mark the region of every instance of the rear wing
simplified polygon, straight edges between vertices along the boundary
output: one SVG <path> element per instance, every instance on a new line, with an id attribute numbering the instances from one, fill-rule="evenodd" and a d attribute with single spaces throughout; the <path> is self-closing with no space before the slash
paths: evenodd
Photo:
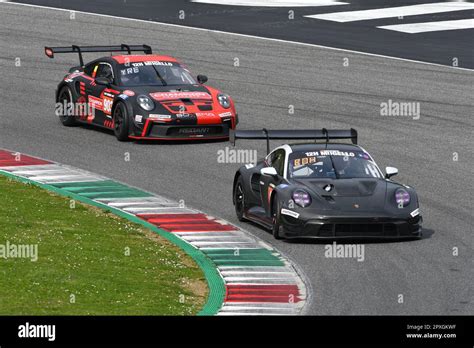
<path id="1" fill-rule="evenodd" d="M 357 144 L 358 136 L 357 131 L 352 128 L 349 130 L 336 130 L 324 128 L 320 130 L 269 130 L 265 129 L 259 130 L 230 130 L 229 139 L 232 145 L 235 145 L 237 139 L 251 139 L 266 140 L 267 150 L 268 154 L 270 151 L 270 146 L 269 141 L 272 140 L 315 140 L 325 140 L 327 144 L 330 140 L 345 139 L 351 139 L 353 144 Z"/>
<path id="2" fill-rule="evenodd" d="M 84 67 L 84 63 L 82 53 L 99 52 L 126 52 L 129 54 L 136 51 L 144 52 L 146 54 L 152 54 L 152 48 L 147 45 L 130 45 L 123 44 L 116 46 L 79 46 L 73 45 L 69 47 L 45 47 L 45 54 L 50 58 L 54 58 L 55 53 L 78 53 L 79 57 L 80 65 Z"/>

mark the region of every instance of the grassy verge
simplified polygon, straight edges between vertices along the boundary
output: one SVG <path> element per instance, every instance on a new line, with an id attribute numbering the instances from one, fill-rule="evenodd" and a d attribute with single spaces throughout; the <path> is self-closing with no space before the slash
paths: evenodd
<path id="1" fill-rule="evenodd" d="M 205 303 L 208 291 L 203 273 L 190 257 L 168 241 L 143 227 L 96 208 L 76 202 L 72 209 L 70 199 L 57 196 L 34 186 L 20 183 L 0 176 L 0 315 L 192 315 L 197 313 Z M 2 259 L 1 251 L 8 245 L 12 246 L 25 245 L 38 245 L 38 260 L 33 262 L 31 258 L 14 258 L 11 253 Z"/>

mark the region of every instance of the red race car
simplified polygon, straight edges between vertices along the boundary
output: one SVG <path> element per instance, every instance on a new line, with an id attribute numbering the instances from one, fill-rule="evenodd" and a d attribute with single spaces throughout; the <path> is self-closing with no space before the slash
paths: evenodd
<path id="1" fill-rule="evenodd" d="M 164 140 L 205 139 L 228 139 L 230 129 L 235 129 L 238 119 L 233 100 L 227 95 L 216 89 L 204 85 L 208 80 L 206 76 L 200 74 L 195 78 L 186 67 L 173 57 L 153 54 L 151 47 L 144 45 L 122 45 L 116 46 L 95 46 L 45 47 L 45 53 L 50 58 L 59 53 L 78 53 L 81 66 L 73 67 L 59 84 L 56 93 L 57 113 L 64 126 L 71 126 L 83 123 L 95 125 L 113 130 L 118 140 L 125 141 L 129 139 Z M 125 54 L 102 57 L 84 65 L 82 54 L 86 52 L 120 52 Z M 145 54 L 132 55 L 136 50 Z"/>

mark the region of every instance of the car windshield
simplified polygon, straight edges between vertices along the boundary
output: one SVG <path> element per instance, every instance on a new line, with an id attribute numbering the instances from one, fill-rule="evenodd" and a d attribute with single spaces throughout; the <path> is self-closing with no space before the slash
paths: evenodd
<path id="1" fill-rule="evenodd" d="M 189 71 L 179 64 L 171 62 L 151 61 L 145 62 L 131 63 L 119 65 L 119 73 L 121 85 L 128 87 L 149 85 L 154 86 L 166 86 L 193 85 L 197 83 Z"/>
<path id="2" fill-rule="evenodd" d="M 382 178 L 381 172 L 368 154 L 362 151 L 319 150 L 312 152 L 294 152 L 290 154 L 289 159 L 288 177 L 296 179 L 315 178 L 332 178 L 336 179 L 347 178 Z"/>

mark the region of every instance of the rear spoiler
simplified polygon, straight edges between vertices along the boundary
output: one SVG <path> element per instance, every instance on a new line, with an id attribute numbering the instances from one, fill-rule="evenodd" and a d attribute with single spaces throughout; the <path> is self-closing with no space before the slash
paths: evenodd
<path id="1" fill-rule="evenodd" d="M 117 46 L 79 46 L 73 45 L 69 47 L 45 47 L 45 54 L 50 58 L 54 58 L 55 53 L 78 53 L 79 57 L 80 65 L 84 67 L 84 63 L 82 53 L 99 52 L 127 52 L 129 55 L 131 52 L 138 51 L 143 52 L 146 54 L 152 54 L 152 48 L 147 45 L 130 45 L 122 44 Z"/>
<path id="2" fill-rule="evenodd" d="M 330 140 L 343 139 L 351 139 L 353 144 L 357 144 L 358 136 L 357 131 L 352 128 L 349 130 L 336 130 L 324 128 L 320 130 L 269 130 L 265 129 L 259 130 L 230 130 L 229 139 L 234 147 L 237 139 L 251 139 L 266 140 L 267 146 L 267 153 L 270 153 L 270 146 L 269 141 L 278 139 L 281 140 L 325 140 L 327 144 Z"/>

